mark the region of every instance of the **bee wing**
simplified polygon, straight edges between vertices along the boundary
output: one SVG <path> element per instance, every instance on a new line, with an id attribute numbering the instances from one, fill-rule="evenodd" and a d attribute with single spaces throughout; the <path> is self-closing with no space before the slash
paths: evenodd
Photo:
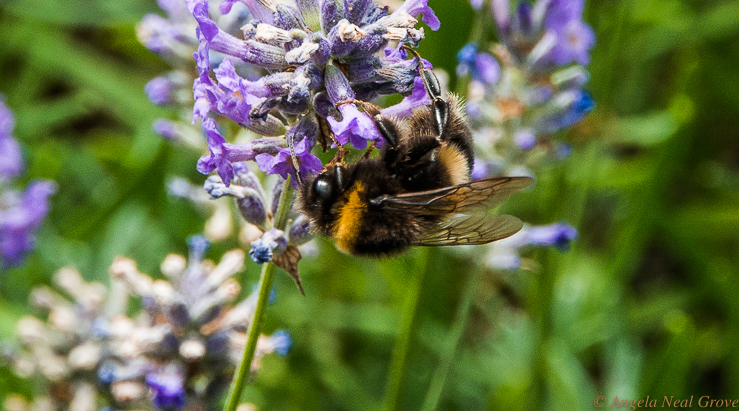
<path id="1" fill-rule="evenodd" d="M 508 237 L 518 232 L 523 226 L 522 221 L 515 217 L 507 215 L 493 216 L 482 214 L 474 215 L 455 215 L 443 221 L 433 230 L 414 244 L 420 246 L 476 245 L 485 244 Z"/>
<path id="2" fill-rule="evenodd" d="M 410 213 L 430 215 L 461 214 L 469 214 L 476 210 L 484 210 L 491 209 L 499 205 L 516 192 L 531 185 L 533 181 L 530 177 L 507 177 L 503 178 L 491 178 L 473 181 L 465 184 L 422 192 L 402 194 L 394 196 L 381 196 L 371 200 L 372 204 Z"/>

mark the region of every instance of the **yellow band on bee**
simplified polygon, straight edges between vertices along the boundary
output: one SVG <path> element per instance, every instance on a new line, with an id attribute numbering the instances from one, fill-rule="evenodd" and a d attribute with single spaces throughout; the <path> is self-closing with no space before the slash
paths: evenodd
<path id="1" fill-rule="evenodd" d="M 338 220 L 334 234 L 337 241 L 336 245 L 341 251 L 349 253 L 353 250 L 367 204 L 364 198 L 364 185 L 360 182 L 356 182 L 349 190 L 347 194 L 348 200 L 338 208 Z"/>

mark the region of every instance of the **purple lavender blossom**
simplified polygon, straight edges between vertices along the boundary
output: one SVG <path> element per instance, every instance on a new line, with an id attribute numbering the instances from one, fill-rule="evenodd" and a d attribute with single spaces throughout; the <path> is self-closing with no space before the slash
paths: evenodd
<path id="1" fill-rule="evenodd" d="M 174 92 L 175 86 L 170 79 L 164 76 L 160 76 L 153 79 L 148 82 L 145 87 L 144 90 L 151 102 L 156 105 L 163 105 L 172 104 L 174 101 Z"/>
<path id="2" fill-rule="evenodd" d="M 473 79 L 488 85 L 492 85 L 498 82 L 500 75 L 500 66 L 497 60 L 491 55 L 487 53 L 477 51 L 477 45 L 474 43 L 469 43 L 460 50 L 457 55 L 458 65 L 456 71 L 459 76 L 471 75 Z"/>
<path id="3" fill-rule="evenodd" d="M 172 121 L 164 119 L 156 119 L 152 125 L 152 130 L 166 140 L 171 141 L 177 141 L 179 134 L 177 128 L 177 124 Z"/>
<path id="4" fill-rule="evenodd" d="M 581 10 L 579 15 L 564 22 L 551 17 L 547 21 L 547 28 L 557 34 L 557 42 L 553 47 L 549 55 L 549 59 L 556 65 L 564 65 L 574 62 L 581 64 L 588 64 L 590 58 L 589 53 L 595 41 L 595 36 L 593 30 L 581 20 Z M 556 7 L 553 5 L 550 11 Z M 576 0 L 571 2 L 578 3 Z"/>
<path id="5" fill-rule="evenodd" d="M 152 391 L 152 405 L 157 409 L 182 409 L 186 404 L 186 397 L 184 385 L 184 380 L 182 376 L 178 374 L 157 374 L 153 373 L 146 376 L 146 382 Z"/>
<path id="6" fill-rule="evenodd" d="M 233 167 L 228 158 L 230 151 L 226 145 L 225 139 L 217 129 L 215 122 L 211 119 L 204 119 L 203 124 L 203 128 L 205 129 L 209 148 L 211 155 L 209 158 L 202 157 L 198 162 L 198 170 L 202 173 L 210 173 L 213 169 L 217 170 L 219 175 L 227 186 L 234 177 Z"/>
<path id="7" fill-rule="evenodd" d="M 284 180 L 289 175 L 293 176 L 291 181 L 293 186 L 297 188 L 297 180 L 294 166 L 292 162 L 291 153 L 289 149 L 277 147 L 278 152 L 277 155 L 263 154 L 256 155 L 256 161 L 260 169 L 268 174 L 279 174 Z M 322 168 L 323 166 L 319 158 L 309 152 L 313 146 L 307 137 L 295 144 L 294 150 L 300 172 L 301 179 L 306 179 L 311 175 L 316 175 Z"/>
<path id="8" fill-rule="evenodd" d="M 520 61 L 528 60 L 533 68 L 538 63 L 542 65 L 564 66 L 572 63 L 585 64 L 589 63 L 589 52 L 595 42 L 594 32 L 582 19 L 584 0 L 539 0 L 532 6 L 527 2 L 518 3 L 515 12 L 511 14 L 509 0 L 493 0 L 492 8 L 502 37 L 509 50 Z"/>
<path id="9" fill-rule="evenodd" d="M 292 338 L 289 332 L 285 330 L 276 330 L 270 337 L 271 343 L 273 344 L 275 352 L 279 355 L 284 357 L 288 354 L 292 346 Z"/>
<path id="10" fill-rule="evenodd" d="M 35 181 L 28 186 L 21 196 L 13 192 L 5 194 L 0 200 L 0 255 L 4 266 L 16 265 L 22 262 L 27 254 L 34 246 L 34 233 L 45 217 L 49 209 L 48 199 L 56 190 L 55 184 L 47 181 Z M 6 202 L 7 208 L 1 203 Z"/>
<path id="11" fill-rule="evenodd" d="M 536 227 L 530 227 L 526 233 L 526 243 L 531 245 L 557 248 L 558 250 L 563 252 L 569 250 L 570 242 L 576 239 L 578 234 L 576 229 L 568 224 L 561 223 Z"/>
<path id="12" fill-rule="evenodd" d="M 397 14 L 401 12 L 405 12 L 412 16 L 416 16 L 422 13 L 423 15 L 423 22 L 433 30 L 438 30 L 440 26 L 440 21 L 428 5 L 428 0 L 406 0 L 403 4 L 394 14 Z"/>
<path id="13" fill-rule="evenodd" d="M 329 116 L 328 121 L 334 132 L 339 143 L 343 145 L 349 143 L 355 148 L 360 150 L 366 148 L 368 141 L 382 142 L 382 138 L 373 121 L 367 114 L 360 112 L 354 104 L 348 104 L 338 107 L 343 117 L 343 121 L 337 121 Z"/>
<path id="14" fill-rule="evenodd" d="M 203 126 L 205 130 L 209 148 L 211 154 L 201 157 L 198 162 L 197 169 L 204 174 L 208 174 L 216 169 L 227 188 L 234 177 L 234 169 L 232 163 L 244 161 L 251 161 L 255 160 L 257 155 L 262 154 L 276 154 L 280 148 L 278 145 L 280 141 L 284 143 L 284 139 L 278 138 L 265 138 L 251 141 L 247 144 L 234 144 L 226 143 L 224 138 L 218 130 L 214 120 L 210 118 L 203 120 Z"/>
<path id="15" fill-rule="evenodd" d="M 400 118 L 406 118 L 411 116 L 414 109 L 420 106 L 427 105 L 431 103 L 430 99 L 420 76 L 415 76 L 414 81 L 412 94 L 407 96 L 398 104 L 382 109 L 381 112 L 384 116 L 390 116 Z M 390 48 L 385 50 L 385 57 L 396 64 L 404 64 L 408 68 L 409 64 L 407 59 L 407 52 L 399 47 L 397 48 Z M 433 69 L 432 65 L 428 60 L 422 59 L 420 63 L 426 69 Z M 418 69 L 414 65 L 413 70 Z"/>
<path id="16" fill-rule="evenodd" d="M 0 180 L 16 178 L 24 169 L 20 146 L 12 135 L 14 124 L 14 119 L 12 113 L 6 106 L 4 102 L 4 98 L 0 94 Z"/>

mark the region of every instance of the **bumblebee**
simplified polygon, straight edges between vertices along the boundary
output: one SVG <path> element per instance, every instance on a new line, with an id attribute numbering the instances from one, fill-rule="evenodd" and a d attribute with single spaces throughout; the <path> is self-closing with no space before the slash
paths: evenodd
<path id="1" fill-rule="evenodd" d="M 386 142 L 378 159 L 365 154 L 358 162 L 347 165 L 335 160 L 312 180 L 303 182 L 299 198 L 300 207 L 321 234 L 335 238 L 337 248 L 346 253 L 359 256 L 382 257 L 400 253 L 412 246 L 441 246 L 485 244 L 513 235 L 521 229 L 523 224 L 518 218 L 506 215 L 491 216 L 485 212 L 497 206 L 514 193 L 530 185 L 533 180 L 527 177 L 489 178 L 470 182 L 470 174 L 474 160 L 472 135 L 459 101 L 453 94 L 443 98 L 438 80 L 431 70 L 420 67 L 419 72 L 431 101 L 429 105 L 416 109 L 408 121 L 383 116 L 376 106 L 360 101 L 352 101 L 373 118 L 375 125 Z"/>

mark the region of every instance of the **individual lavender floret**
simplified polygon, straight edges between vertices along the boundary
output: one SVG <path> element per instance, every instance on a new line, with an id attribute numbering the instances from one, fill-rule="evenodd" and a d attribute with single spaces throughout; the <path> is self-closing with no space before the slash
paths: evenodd
<path id="1" fill-rule="evenodd" d="M 324 167 L 319 158 L 309 152 L 315 144 L 315 139 L 318 133 L 318 123 L 311 117 L 304 117 L 302 121 L 287 133 L 286 139 L 294 144 L 293 151 L 287 148 L 276 147 L 278 153 L 274 156 L 267 153 L 258 154 L 255 158 L 259 168 L 269 174 L 279 174 L 283 179 L 287 179 L 288 175 L 293 175 L 292 184 L 297 188 L 298 181 L 305 180 L 311 175 L 316 174 Z M 300 172 L 300 179 L 296 174 L 295 168 L 293 161 L 292 155 L 295 155 L 295 161 Z"/>
<path id="2" fill-rule="evenodd" d="M 179 104 L 183 105 L 192 103 L 192 97 L 188 86 L 193 80 L 183 71 L 174 71 L 162 76 L 156 77 L 147 83 L 144 90 L 148 98 L 153 104 L 161 106 Z"/>
<path id="3" fill-rule="evenodd" d="M 561 253 L 569 249 L 570 243 L 576 239 L 578 234 L 576 229 L 569 225 L 562 223 L 540 226 L 531 226 L 527 225 L 519 232 L 510 237 L 488 245 L 488 251 L 485 258 L 487 265 L 493 268 L 500 269 L 510 270 L 529 267 L 520 256 L 521 250 L 532 246 L 541 247 L 552 247 L 558 249 Z"/>
<path id="4" fill-rule="evenodd" d="M 226 186 L 229 186 L 234 177 L 234 167 L 232 163 L 246 161 L 254 161 L 259 154 L 277 154 L 281 145 L 286 147 L 287 143 L 284 139 L 267 137 L 251 141 L 247 144 L 233 144 L 227 143 L 219 131 L 214 120 L 210 118 L 203 120 L 203 128 L 205 129 L 209 148 L 211 154 L 204 156 L 199 159 L 197 167 L 199 171 L 205 174 L 209 173 L 214 170 L 217 170 L 219 175 Z"/>

